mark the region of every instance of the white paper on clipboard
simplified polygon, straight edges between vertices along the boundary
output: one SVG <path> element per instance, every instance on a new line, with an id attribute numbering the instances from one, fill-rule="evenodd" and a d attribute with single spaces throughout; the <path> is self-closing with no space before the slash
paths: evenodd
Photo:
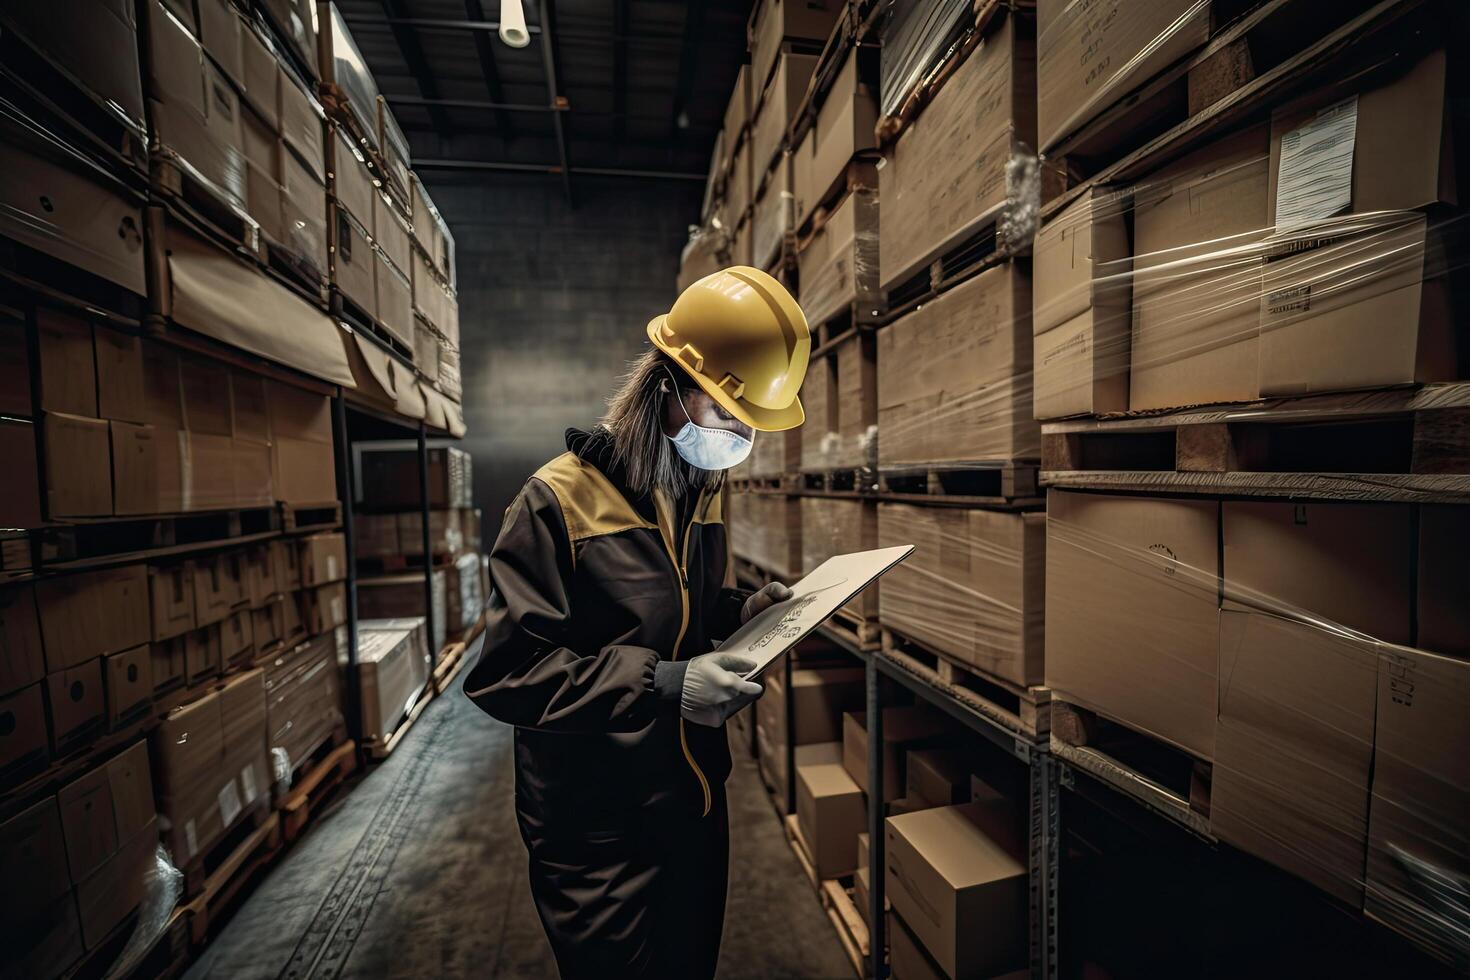
<path id="1" fill-rule="evenodd" d="M 871 583 L 914 551 L 914 545 L 892 547 L 831 557 L 792 587 L 793 597 L 768 608 L 745 624 L 719 646 L 720 652 L 733 653 L 754 661 L 756 666 L 744 675 L 745 679 L 754 679 Z"/>

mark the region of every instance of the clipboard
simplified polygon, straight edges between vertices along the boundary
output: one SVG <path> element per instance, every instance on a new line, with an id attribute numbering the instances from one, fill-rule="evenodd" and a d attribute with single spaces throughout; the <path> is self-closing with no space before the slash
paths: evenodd
<path id="1" fill-rule="evenodd" d="M 913 552 L 913 544 L 836 556 L 828 559 L 792 587 L 793 596 L 764 610 L 730 636 L 718 649 L 723 653 L 733 653 L 755 661 L 756 666 L 743 676 L 747 681 L 757 678 L 785 653 L 821 625 L 846 603 Z"/>

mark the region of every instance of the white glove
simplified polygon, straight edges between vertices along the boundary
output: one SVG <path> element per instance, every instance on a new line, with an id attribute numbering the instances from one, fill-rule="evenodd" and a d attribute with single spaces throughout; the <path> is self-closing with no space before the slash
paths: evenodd
<path id="1" fill-rule="evenodd" d="M 734 654 L 717 651 L 692 658 L 687 662 L 680 701 L 681 715 L 690 722 L 709 727 L 721 727 L 727 718 L 760 696 L 764 690 L 761 684 L 741 679 L 742 675 L 754 668 L 755 662 Z"/>
<path id="2" fill-rule="evenodd" d="M 772 605 L 790 598 L 793 594 L 789 587 L 779 582 L 771 582 L 758 591 L 749 596 L 743 605 L 740 616 L 742 625 Z"/>

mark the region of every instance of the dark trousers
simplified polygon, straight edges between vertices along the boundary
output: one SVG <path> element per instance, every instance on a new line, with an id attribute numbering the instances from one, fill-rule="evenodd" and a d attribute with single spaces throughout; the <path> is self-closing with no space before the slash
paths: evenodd
<path id="1" fill-rule="evenodd" d="M 590 829 L 577 813 L 533 815 L 518 807 L 521 832 L 530 854 L 529 869 L 532 894 L 563 979 L 670 978 L 701 980 L 714 977 L 722 931 L 727 888 L 729 848 L 727 805 L 723 787 L 717 787 L 709 814 L 701 818 L 700 809 L 673 795 L 632 812 L 609 828 L 606 818 Z"/>

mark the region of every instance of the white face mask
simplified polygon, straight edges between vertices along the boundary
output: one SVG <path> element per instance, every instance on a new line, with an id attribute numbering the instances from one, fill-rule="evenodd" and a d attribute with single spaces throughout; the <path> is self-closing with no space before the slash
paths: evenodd
<path id="1" fill-rule="evenodd" d="M 748 438 L 730 430 L 700 426 L 693 422 L 678 393 L 677 383 L 672 381 L 676 397 L 689 420 L 682 427 L 676 436 L 670 437 L 680 457 L 690 465 L 703 470 L 725 470 L 739 464 L 748 457 L 753 447 L 753 438 Z"/>

